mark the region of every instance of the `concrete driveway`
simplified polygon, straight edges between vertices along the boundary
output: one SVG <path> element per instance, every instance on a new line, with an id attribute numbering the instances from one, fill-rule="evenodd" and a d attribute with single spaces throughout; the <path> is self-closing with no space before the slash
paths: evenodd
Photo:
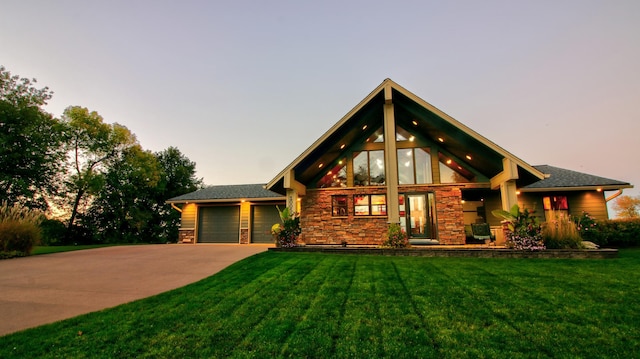
<path id="1" fill-rule="evenodd" d="M 0 336 L 17 331 L 99 310 L 157 294 L 189 284 L 209 276 L 239 260 L 260 252 L 266 251 L 269 245 L 205 244 L 189 245 L 183 244 L 124 246 L 93 249 L 5 260 L 0 261 Z"/>

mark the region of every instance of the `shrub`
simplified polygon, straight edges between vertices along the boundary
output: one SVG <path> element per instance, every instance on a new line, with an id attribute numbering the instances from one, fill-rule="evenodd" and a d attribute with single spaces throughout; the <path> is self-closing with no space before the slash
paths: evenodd
<path id="1" fill-rule="evenodd" d="M 35 245 L 39 242 L 41 233 L 38 225 L 32 223 L 9 220 L 0 222 L 0 244 L 3 252 L 8 252 L 17 251 L 29 255 L 34 245 Z"/>
<path id="2" fill-rule="evenodd" d="M 18 203 L 10 206 L 5 200 L 0 207 L 0 251 L 7 253 L 12 252 L 19 254 L 29 255 L 34 245 L 38 243 L 41 235 L 40 224 L 44 218 L 43 214 L 40 211 L 19 206 Z"/>
<path id="3" fill-rule="evenodd" d="M 43 245 L 53 246 L 58 245 L 62 245 L 69 244 L 65 237 L 66 237 L 67 228 L 64 223 L 58 220 L 52 219 L 45 219 L 40 225 L 42 232 L 42 236 L 41 240 Z"/>
<path id="4" fill-rule="evenodd" d="M 299 216 L 294 212 L 290 212 L 288 207 L 286 207 L 281 211 L 277 205 L 276 207 L 281 217 L 282 224 L 273 224 L 271 231 L 277 247 L 293 247 L 297 246 L 297 241 L 301 232 Z"/>
<path id="5" fill-rule="evenodd" d="M 493 215 L 506 221 L 508 228 L 506 235 L 507 246 L 517 250 L 529 250 L 533 251 L 546 249 L 542 239 L 541 227 L 535 215 L 535 210 L 530 212 L 527 208 L 520 212 L 519 205 L 513 205 L 510 211 L 498 210 L 491 211 Z"/>
<path id="6" fill-rule="evenodd" d="M 578 249 L 583 248 L 582 242 L 582 238 L 575 223 L 570 216 L 551 211 L 549 216 L 551 219 L 546 222 L 543 228 L 542 237 L 546 248 L 553 249 Z"/>
<path id="7" fill-rule="evenodd" d="M 619 219 L 600 221 L 597 223 L 596 228 L 590 235 L 589 240 L 603 247 L 615 247 L 619 248 L 634 247 L 640 247 L 640 221 L 639 217 L 634 219 Z"/>
<path id="8" fill-rule="evenodd" d="M 399 224 L 390 224 L 388 230 L 388 237 L 386 241 L 382 245 L 383 247 L 396 248 L 405 248 L 410 247 L 410 243 L 408 239 L 407 233 L 403 230 Z"/>

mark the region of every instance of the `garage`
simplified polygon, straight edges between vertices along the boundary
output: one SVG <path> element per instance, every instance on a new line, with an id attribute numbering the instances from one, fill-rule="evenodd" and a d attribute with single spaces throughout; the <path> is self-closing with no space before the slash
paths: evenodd
<path id="1" fill-rule="evenodd" d="M 198 217 L 198 234 L 197 241 L 200 243 L 239 243 L 239 232 L 240 210 L 240 206 L 214 206 L 210 207 L 200 207 Z"/>
<path id="2" fill-rule="evenodd" d="M 279 214 L 275 204 L 270 204 L 268 205 L 256 205 L 252 206 L 251 211 L 252 224 L 251 239 L 251 243 L 273 243 L 273 238 L 271 234 L 271 228 L 273 224 L 281 222 Z"/>

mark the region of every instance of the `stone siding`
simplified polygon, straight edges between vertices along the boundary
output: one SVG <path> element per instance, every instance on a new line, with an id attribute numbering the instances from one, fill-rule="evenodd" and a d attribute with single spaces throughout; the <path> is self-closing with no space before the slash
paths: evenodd
<path id="1" fill-rule="evenodd" d="M 341 245 L 344 241 L 348 245 L 380 245 L 387 237 L 388 220 L 387 216 L 354 216 L 353 211 L 353 196 L 360 194 L 386 194 L 386 187 L 358 187 L 356 188 L 307 190 L 306 196 L 302 198 L 301 215 L 301 223 L 302 233 L 300 238 L 301 242 L 311 245 Z M 399 186 L 400 193 L 418 193 L 433 192 L 435 196 L 436 210 L 437 233 L 440 244 L 464 244 L 465 240 L 463 210 L 462 205 L 462 194 L 459 186 Z M 348 215 L 339 217 L 333 217 L 331 200 L 334 195 L 347 195 Z"/>
<path id="2" fill-rule="evenodd" d="M 195 243 L 195 230 L 191 229 L 181 229 L 180 228 L 179 233 L 178 243 Z"/>

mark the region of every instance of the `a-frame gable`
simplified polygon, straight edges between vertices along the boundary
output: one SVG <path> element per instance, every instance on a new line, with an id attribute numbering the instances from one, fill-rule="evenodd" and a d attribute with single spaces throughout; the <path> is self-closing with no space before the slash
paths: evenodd
<path id="1" fill-rule="evenodd" d="M 385 79 L 382 83 L 292 162 L 267 184 L 266 188 L 283 193 L 293 180 L 298 186 L 307 186 L 345 153 L 353 146 L 374 133 L 383 124 L 385 98 L 394 104 L 395 120 L 397 125 L 409 131 L 416 131 L 455 157 L 459 161 L 481 173 L 487 178 L 492 178 L 504 173 L 504 160 L 522 170 L 528 183 L 544 178 L 543 174 L 535 168 L 407 90 L 390 79 Z M 386 141 L 396 141 L 386 137 Z"/>

